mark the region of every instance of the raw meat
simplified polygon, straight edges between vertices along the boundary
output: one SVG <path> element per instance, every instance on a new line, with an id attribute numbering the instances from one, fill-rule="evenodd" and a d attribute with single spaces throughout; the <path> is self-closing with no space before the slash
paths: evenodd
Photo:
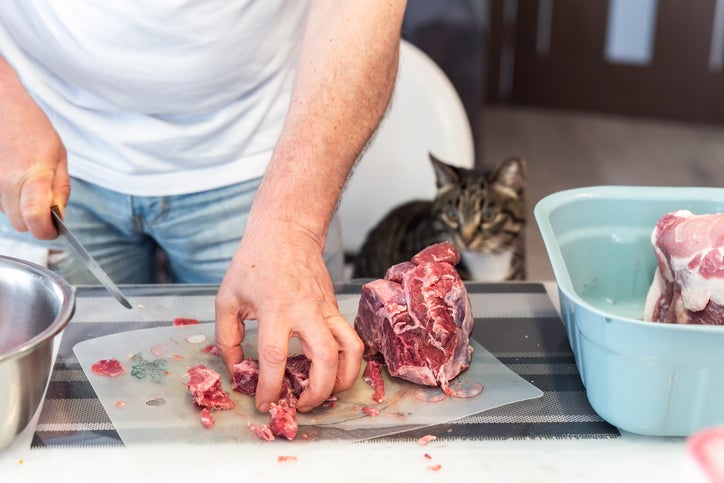
<path id="1" fill-rule="evenodd" d="M 210 354 L 215 355 L 219 355 L 219 351 L 217 346 L 213 344 L 209 344 L 203 348 L 201 352 Z"/>
<path id="2" fill-rule="evenodd" d="M 193 402 L 202 409 L 206 408 L 210 410 L 220 410 L 231 409 L 235 407 L 235 403 L 223 389 L 221 386 L 221 377 L 219 373 L 201 364 L 188 369 L 189 379 L 187 383 L 187 387 L 193 398 Z"/>
<path id="3" fill-rule="evenodd" d="M 367 363 L 362 376 L 364 381 L 372 387 L 373 391 L 372 398 L 375 402 L 380 403 L 384 401 L 385 392 L 384 383 L 382 376 L 382 370 L 383 362 L 377 359 L 370 359 Z"/>
<path id="4" fill-rule="evenodd" d="M 289 455 L 281 455 L 277 457 L 277 461 L 281 463 L 291 462 L 299 460 L 297 456 Z"/>
<path id="5" fill-rule="evenodd" d="M 419 384 L 441 387 L 446 394 L 454 396 L 456 392 L 449 387 L 450 381 L 469 366 L 473 350 L 468 341 L 474 324 L 469 297 L 463 282 L 454 267 L 461 260 L 457 249 L 447 241 L 426 247 L 409 261 L 389 267 L 384 279 L 376 280 L 364 285 L 354 325 L 365 345 L 364 358 L 370 362 L 381 356 L 391 375 Z"/>
<path id="6" fill-rule="evenodd" d="M 288 379 L 290 383 L 292 394 L 296 400 L 308 385 L 309 374 L 311 366 L 311 362 L 307 357 L 302 354 L 297 354 L 288 357 L 285 372 L 285 379 Z"/>
<path id="7" fill-rule="evenodd" d="M 275 439 L 275 437 L 268 425 L 265 424 L 261 425 L 255 425 L 248 421 L 247 425 L 250 430 L 254 433 L 256 437 L 262 440 L 271 441 Z"/>
<path id="8" fill-rule="evenodd" d="M 288 399 L 291 397 L 297 400 L 308 384 L 309 372 L 311 365 L 311 361 L 302 354 L 297 354 L 288 356 L 280 399 Z M 253 396 L 256 394 L 256 387 L 258 383 L 259 365 L 256 359 L 248 358 L 233 366 L 232 379 L 232 388 L 246 395 Z"/>
<path id="9" fill-rule="evenodd" d="M 309 373 L 312 362 L 302 354 L 288 356 L 279 402 L 272 404 L 270 410 L 270 426 L 250 426 L 251 430 L 261 439 L 269 439 L 268 435 L 283 436 L 291 441 L 296 437 L 298 427 L 296 415 L 296 404 L 299 397 L 308 384 Z M 256 395 L 256 388 L 258 381 L 259 365 L 256 359 L 248 358 L 233 366 L 232 381 L 232 388 L 247 395 L 252 396 Z"/>
<path id="10" fill-rule="evenodd" d="M 363 408 L 362 406 L 361 412 L 366 415 L 372 417 L 379 416 L 379 410 L 373 407 L 368 406 L 364 406 Z"/>
<path id="11" fill-rule="evenodd" d="M 684 481 L 697 481 L 717 483 L 724 482 L 724 427 L 716 426 L 699 430 L 687 438 L 686 442 L 687 450 L 687 454 L 686 465 L 682 467 L 690 471 L 690 477 L 681 480 Z"/>
<path id="12" fill-rule="evenodd" d="M 176 326 L 195 325 L 199 324 L 199 320 L 194 318 L 178 317 L 177 317 L 173 319 L 173 325 Z"/>
<path id="13" fill-rule="evenodd" d="M 114 377 L 122 375 L 126 373 L 125 369 L 118 359 L 114 358 L 110 358 L 112 359 L 101 360 L 95 363 L 91 366 L 91 370 L 94 374 L 106 376 L 110 377 Z"/>
<path id="14" fill-rule="evenodd" d="M 648 293 L 644 313 L 644 320 L 684 324 L 697 324 L 724 325 L 724 214 L 695 215 L 686 210 L 680 210 L 663 216 L 658 222 L 652 233 L 651 239 L 658 262 L 653 281 Z"/>
<path id="15" fill-rule="evenodd" d="M 421 445 L 426 445 L 433 441 L 437 439 L 437 436 L 428 434 L 428 435 L 423 436 L 418 439 L 417 443 Z"/>
<path id="16" fill-rule="evenodd" d="M 269 426 L 273 434 L 277 436 L 282 436 L 291 441 L 295 439 L 298 429 L 296 410 L 294 406 L 290 406 L 286 399 L 280 399 L 279 404 L 272 403 L 269 411 L 270 415 L 270 422 Z"/>
<path id="17" fill-rule="evenodd" d="M 244 394 L 251 396 L 255 396 L 258 379 L 259 366 L 258 361 L 248 358 L 233 366 L 232 379 L 232 389 L 236 390 Z"/>
<path id="18" fill-rule="evenodd" d="M 209 408 L 204 407 L 201 411 L 201 416 L 200 416 L 202 424 L 206 427 L 209 428 L 213 427 L 215 423 L 215 419 L 213 417 Z"/>

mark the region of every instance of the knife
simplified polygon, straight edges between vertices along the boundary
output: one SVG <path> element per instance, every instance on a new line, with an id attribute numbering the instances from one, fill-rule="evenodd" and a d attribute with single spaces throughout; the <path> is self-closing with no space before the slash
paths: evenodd
<path id="1" fill-rule="evenodd" d="M 128 309 L 132 309 L 132 306 L 116 285 L 91 255 L 72 233 L 61 218 L 59 206 L 54 204 L 51 208 L 51 216 L 58 231 L 71 249 L 95 277 L 122 305 Z"/>

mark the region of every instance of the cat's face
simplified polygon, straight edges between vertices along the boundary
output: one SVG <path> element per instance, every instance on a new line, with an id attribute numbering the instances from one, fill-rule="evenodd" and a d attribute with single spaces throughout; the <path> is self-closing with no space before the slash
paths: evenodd
<path id="1" fill-rule="evenodd" d="M 505 159 L 492 173 L 487 173 L 450 166 L 433 158 L 437 178 L 438 188 L 433 207 L 434 214 L 443 226 L 448 235 L 461 251 L 467 250 L 483 253 L 496 253 L 509 250 L 524 228 L 526 220 L 526 207 L 524 197 L 525 173 L 525 163 L 522 159 L 514 158 Z"/>

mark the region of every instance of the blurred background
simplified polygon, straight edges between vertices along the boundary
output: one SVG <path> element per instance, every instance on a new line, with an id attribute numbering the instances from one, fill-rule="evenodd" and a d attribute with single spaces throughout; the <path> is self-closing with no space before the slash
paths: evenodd
<path id="1" fill-rule="evenodd" d="M 547 194 L 568 188 L 599 185 L 724 186 L 724 0 L 409 0 L 402 36 L 429 55 L 445 72 L 461 98 L 473 130 L 477 166 L 491 167 L 507 156 L 518 155 L 527 159 L 529 219 L 527 237 L 529 280 L 553 280 L 553 275 L 532 212 L 535 203 Z"/>

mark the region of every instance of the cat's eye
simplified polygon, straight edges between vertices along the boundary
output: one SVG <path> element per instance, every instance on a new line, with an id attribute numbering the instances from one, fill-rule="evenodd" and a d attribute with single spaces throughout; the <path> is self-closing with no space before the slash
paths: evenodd
<path id="1" fill-rule="evenodd" d="M 495 211 L 491 209 L 487 209 L 483 211 L 482 215 L 484 220 L 490 220 L 494 218 L 495 216 Z"/>
<path id="2" fill-rule="evenodd" d="M 452 220 L 457 220 L 459 213 L 457 209 L 453 208 L 450 208 L 448 212 L 448 217 Z"/>

